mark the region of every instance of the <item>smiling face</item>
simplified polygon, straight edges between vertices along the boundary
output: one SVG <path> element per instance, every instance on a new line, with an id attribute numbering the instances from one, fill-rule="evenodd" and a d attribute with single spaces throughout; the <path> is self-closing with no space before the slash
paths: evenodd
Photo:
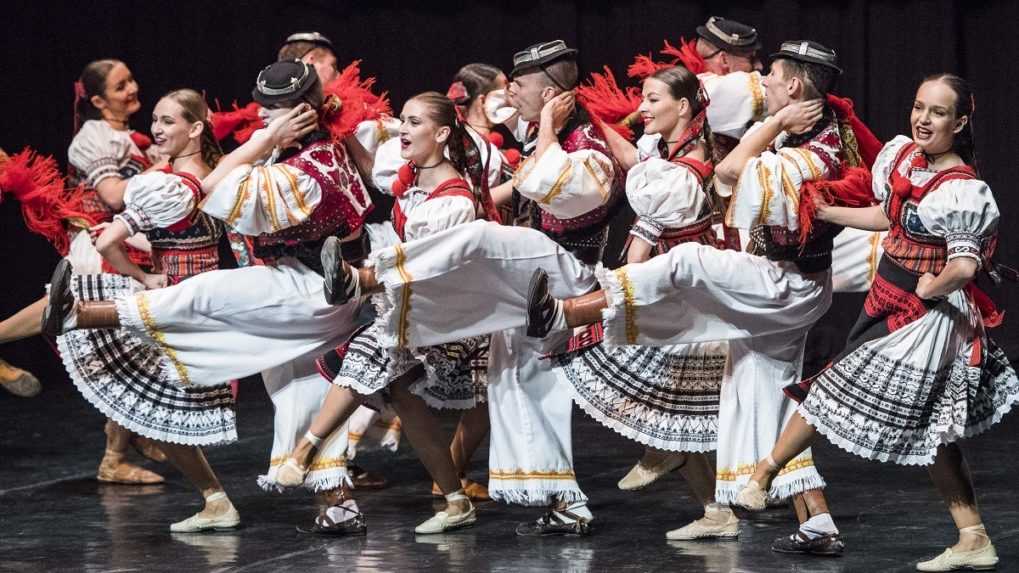
<path id="1" fill-rule="evenodd" d="M 668 85 L 664 82 L 655 78 L 648 78 L 643 82 L 642 101 L 638 109 L 644 123 L 644 132 L 650 134 L 660 134 L 667 140 L 674 139 L 671 134 L 686 127 L 691 103 L 685 98 L 675 99 Z"/>
<path id="2" fill-rule="evenodd" d="M 200 122 L 190 123 L 184 117 L 184 112 L 181 105 L 169 98 L 165 97 L 160 99 L 153 111 L 151 129 L 154 144 L 159 153 L 172 157 L 182 155 L 185 151 L 198 146 L 202 127 Z"/>
<path id="3" fill-rule="evenodd" d="M 526 73 L 517 75 L 509 84 L 507 88 L 507 94 L 510 105 L 518 110 L 521 118 L 525 121 L 531 122 L 539 120 L 542 109 L 547 102 L 557 95 L 556 89 L 550 86 L 544 81 L 543 74 L 538 68 Z"/>
<path id="4" fill-rule="evenodd" d="M 958 117 L 956 109 L 956 93 L 945 82 L 935 80 L 924 82 L 918 89 L 911 112 L 910 121 L 913 141 L 927 154 L 940 154 L 952 149 L 955 135 L 963 129 L 968 120 L 966 116 Z"/>
<path id="5" fill-rule="evenodd" d="M 106 77 L 103 96 L 93 96 L 91 100 L 94 106 L 106 116 L 118 119 L 125 120 L 140 109 L 141 105 L 138 96 L 139 90 L 138 85 L 130 71 L 125 64 L 118 62 L 111 68 Z"/>
<path id="6" fill-rule="evenodd" d="M 452 132 L 448 126 L 441 126 L 430 117 L 429 110 L 426 105 L 414 98 L 406 102 L 400 115 L 401 123 L 399 134 L 401 149 L 400 154 L 403 159 L 414 162 L 418 165 L 425 165 L 434 162 L 434 155 L 442 153 L 442 149 Z"/>

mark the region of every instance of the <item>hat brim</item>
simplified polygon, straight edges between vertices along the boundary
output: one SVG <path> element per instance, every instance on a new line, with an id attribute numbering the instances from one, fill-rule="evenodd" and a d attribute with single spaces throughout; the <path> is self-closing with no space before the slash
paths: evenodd
<path id="1" fill-rule="evenodd" d="M 696 27 L 696 34 L 724 51 L 736 54 L 742 56 L 750 56 L 761 49 L 762 45 L 759 40 L 746 46 L 734 46 L 712 32 L 703 25 Z"/>
<path id="2" fill-rule="evenodd" d="M 271 107 L 285 102 L 298 101 L 306 94 L 316 86 L 320 84 L 320 80 L 315 69 L 312 67 L 311 72 L 312 74 L 306 82 L 298 89 L 291 93 L 286 94 L 274 95 L 265 94 L 259 91 L 257 85 L 252 92 L 252 100 L 264 107 Z"/>
<path id="3" fill-rule="evenodd" d="M 541 68 L 543 66 L 568 57 L 574 57 L 578 53 L 577 49 L 569 48 L 558 53 L 552 54 L 530 61 L 522 63 L 514 67 L 510 74 L 511 78 L 529 70 Z"/>
<path id="4" fill-rule="evenodd" d="M 841 68 L 822 59 L 807 55 L 796 55 L 780 52 L 772 54 L 770 57 L 772 61 L 779 59 L 786 59 L 808 63 L 824 66 L 834 70 L 840 75 L 844 72 Z"/>

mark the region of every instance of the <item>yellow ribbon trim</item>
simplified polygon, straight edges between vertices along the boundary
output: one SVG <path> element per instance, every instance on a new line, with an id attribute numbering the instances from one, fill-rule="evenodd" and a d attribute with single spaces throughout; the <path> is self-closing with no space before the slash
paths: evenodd
<path id="1" fill-rule="evenodd" d="M 623 293 L 624 303 L 624 320 L 626 337 L 628 345 L 635 345 L 639 331 L 636 324 L 634 295 L 632 283 L 629 278 L 625 266 L 614 271 Z"/>
<path id="2" fill-rule="evenodd" d="M 560 172 L 548 193 L 538 202 L 548 205 L 562 190 L 562 188 L 572 175 L 573 167 L 573 163 L 567 160 L 567 161 L 563 168 Z"/>
<path id="3" fill-rule="evenodd" d="M 576 476 L 573 470 L 553 471 L 525 471 L 520 469 L 508 470 L 504 470 L 490 469 L 489 474 L 490 480 L 539 480 L 543 479 L 550 480 L 575 480 Z"/>
<path id="4" fill-rule="evenodd" d="M 344 456 L 336 458 L 317 459 L 307 468 L 309 472 L 316 471 L 339 468 L 345 468 L 347 465 L 347 458 Z M 277 467 L 283 464 L 289 456 L 285 455 L 271 458 L 270 463 L 270 467 Z"/>
<path id="5" fill-rule="evenodd" d="M 800 154 L 807 165 L 811 173 L 811 180 L 819 180 L 823 177 L 820 171 L 814 163 L 812 159 L 812 152 L 802 148 L 796 148 L 796 151 Z"/>
<path id="6" fill-rule="evenodd" d="M 740 464 L 734 470 L 731 468 L 719 468 L 716 472 L 716 481 L 734 481 L 740 476 L 746 476 L 751 475 L 756 471 L 757 463 L 753 464 Z M 814 466 L 813 458 L 800 458 L 792 461 L 779 471 L 778 476 L 782 476 L 795 471 Z"/>
<path id="7" fill-rule="evenodd" d="M 287 179 L 298 207 L 305 218 L 309 217 L 311 213 L 307 206 L 305 196 L 300 190 L 297 178 L 285 166 L 277 164 L 273 166 L 273 169 L 283 174 Z"/>
<path id="8" fill-rule="evenodd" d="M 603 180 L 595 171 L 591 163 L 593 160 L 590 156 L 582 162 L 589 176 L 597 183 L 598 190 L 602 198 L 602 203 L 605 203 L 609 197 L 609 193 L 606 187 L 606 185 L 608 178 Z M 598 167 L 604 173 L 608 171 L 599 162 Z"/>
<path id="9" fill-rule="evenodd" d="M 411 289 L 409 284 L 412 278 L 406 270 L 405 266 L 406 260 L 406 253 L 400 244 L 395 246 L 396 258 L 396 268 L 401 278 L 403 285 L 401 296 L 401 304 L 399 317 L 398 334 L 398 347 L 406 347 L 408 339 L 408 328 L 410 305 Z"/>
<path id="10" fill-rule="evenodd" d="M 250 193 L 251 174 L 243 181 L 243 182 L 237 192 L 235 202 L 226 221 L 227 225 L 232 227 L 240 216 L 241 214 L 244 203 L 246 203 Z M 207 199 L 212 196 L 210 194 Z"/>
<path id="11" fill-rule="evenodd" d="M 759 184 L 762 189 L 762 202 L 761 209 L 757 222 L 762 225 L 767 224 L 767 220 L 770 214 L 770 203 L 773 193 L 770 183 L 771 173 L 763 161 L 758 161 L 756 168 L 757 175 Z"/>
<path id="12" fill-rule="evenodd" d="M 749 81 L 749 85 L 752 101 L 752 109 L 753 119 L 758 119 L 763 116 L 764 110 L 764 94 L 760 82 L 760 74 L 750 73 L 748 77 Z"/>
<path id="13" fill-rule="evenodd" d="M 146 329 L 151 337 L 160 347 L 173 365 L 181 381 L 186 385 L 190 385 L 190 378 L 186 367 L 180 361 L 177 357 L 175 351 L 166 344 L 165 337 L 156 327 L 155 322 L 152 316 L 148 301 L 146 297 L 146 293 L 142 292 L 137 295 L 135 299 L 138 306 L 140 316 Z"/>

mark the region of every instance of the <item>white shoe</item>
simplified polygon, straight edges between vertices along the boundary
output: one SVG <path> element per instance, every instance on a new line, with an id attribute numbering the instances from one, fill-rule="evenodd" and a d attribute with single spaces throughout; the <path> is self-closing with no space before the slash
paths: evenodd
<path id="1" fill-rule="evenodd" d="M 646 487 L 669 473 L 678 469 L 685 465 L 689 456 L 684 452 L 658 452 L 650 449 L 637 463 L 617 484 L 619 489 L 629 491 L 640 489 Z"/>
<path id="2" fill-rule="evenodd" d="M 228 511 L 222 514 L 209 518 L 196 514 L 182 521 L 171 524 L 170 531 L 176 533 L 193 533 L 211 530 L 232 529 L 237 528 L 240 524 L 240 515 L 231 503 Z"/>
<path id="3" fill-rule="evenodd" d="M 289 456 L 279 468 L 276 475 L 276 483 L 281 486 L 286 487 L 299 487 L 303 484 L 308 472 L 308 469 L 300 465 L 295 458 Z"/>
<path id="4" fill-rule="evenodd" d="M 762 511 L 767 507 L 768 497 L 768 492 L 762 488 L 758 482 L 754 480 L 750 480 L 747 484 L 737 495 L 734 504 L 752 511 Z"/>
<path id="5" fill-rule="evenodd" d="M 979 571 L 994 570 L 999 560 L 993 545 L 990 543 L 979 549 L 968 551 L 958 551 L 948 548 L 941 554 L 930 560 L 918 563 L 915 569 L 925 572 L 945 572 L 959 570 L 970 570 Z"/>
<path id="6" fill-rule="evenodd" d="M 722 539 L 733 539 L 739 536 L 739 520 L 730 509 L 708 512 L 701 518 L 690 523 L 683 527 L 666 532 L 667 540 L 689 540 L 715 538 Z"/>
<path id="7" fill-rule="evenodd" d="M 420 534 L 436 534 L 471 526 L 476 522 L 476 514 L 475 509 L 472 505 L 467 512 L 454 515 L 450 515 L 445 511 L 441 511 L 437 513 L 432 517 L 415 528 L 415 533 Z"/>

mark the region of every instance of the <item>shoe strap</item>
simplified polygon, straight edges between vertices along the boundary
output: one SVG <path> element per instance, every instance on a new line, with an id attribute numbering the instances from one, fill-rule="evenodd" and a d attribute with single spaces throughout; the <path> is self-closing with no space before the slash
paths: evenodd
<path id="1" fill-rule="evenodd" d="M 968 533 L 980 536 L 985 538 L 989 540 L 989 537 L 983 524 L 982 523 L 977 525 L 965 527 L 959 529 L 960 533 Z"/>
<path id="2" fill-rule="evenodd" d="M 314 448 L 319 448 L 322 443 L 324 439 L 314 435 L 310 430 L 305 432 L 304 437 Z"/>
<path id="3" fill-rule="evenodd" d="M 227 494 L 223 491 L 219 491 L 212 494 L 205 498 L 205 502 L 214 502 L 228 498 Z"/>

